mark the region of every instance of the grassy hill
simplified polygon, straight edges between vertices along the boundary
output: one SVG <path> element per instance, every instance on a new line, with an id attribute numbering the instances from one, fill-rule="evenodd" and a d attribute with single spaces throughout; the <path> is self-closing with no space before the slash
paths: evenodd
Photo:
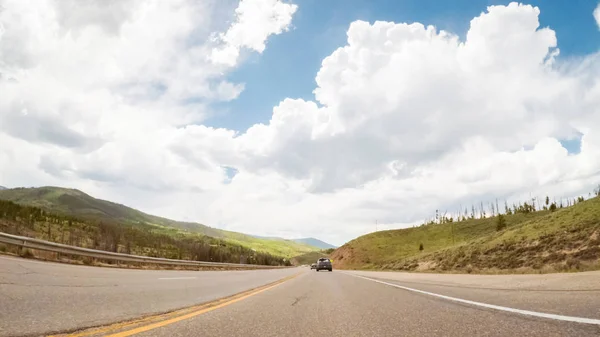
<path id="1" fill-rule="evenodd" d="M 263 239 L 240 233 L 228 231 L 222 231 L 224 234 L 224 239 L 228 241 L 252 248 L 258 251 L 264 251 L 276 255 L 283 256 L 289 258 L 296 256 L 299 254 L 317 251 L 319 248 L 307 244 L 299 243 L 293 240 L 288 240 L 280 238 L 274 239 Z"/>
<path id="2" fill-rule="evenodd" d="M 279 256 L 290 258 L 306 252 L 315 251 L 319 248 L 289 240 L 279 239 L 261 239 L 248 235 L 214 228 L 197 223 L 176 221 L 156 216 L 150 215 L 126 206 L 108 201 L 94 198 L 78 190 L 56 187 L 40 187 L 38 188 L 20 188 L 0 190 L 0 200 L 8 200 L 18 204 L 36 207 L 52 212 L 95 221 L 101 221 L 150 226 L 157 232 L 169 235 L 201 234 L 220 239 L 252 249 Z"/>
<path id="3" fill-rule="evenodd" d="M 301 265 L 309 265 L 316 262 L 319 258 L 324 257 L 329 257 L 329 253 L 331 253 L 331 250 L 321 250 L 323 251 L 318 251 L 306 253 L 295 257 L 291 259 L 291 263 L 296 266 Z"/>
<path id="4" fill-rule="evenodd" d="M 287 259 L 264 252 L 257 251 L 231 242 L 197 233 L 188 232 L 182 233 L 177 229 L 170 227 L 160 227 L 144 223 L 133 224 L 108 221 L 97 221 L 61 214 L 57 214 L 37 207 L 20 205 L 8 200 L 0 200 L 0 232 L 26 236 L 69 245 L 122 253 L 146 256 L 188 260 L 273 265 L 292 265 Z M 0 252 L 18 254 L 25 257 L 37 256 L 44 259 L 61 260 L 64 256 L 68 260 L 78 260 L 84 263 L 95 263 L 94 259 L 70 256 L 62 254 L 18 248 L 14 246 L 0 243 Z"/>
<path id="5" fill-rule="evenodd" d="M 302 245 L 307 245 L 318 248 L 319 249 L 325 249 L 338 248 L 335 246 L 315 238 L 310 237 L 308 238 L 304 238 L 288 240 L 286 241 L 293 241 Z M 253 235 L 253 237 L 261 239 L 274 240 L 287 240 L 279 237 L 267 236 L 263 236 Z"/>
<path id="6" fill-rule="evenodd" d="M 543 272 L 600 269 L 600 198 L 596 197 L 565 208 L 560 208 L 553 212 L 548 210 L 507 215 L 503 215 L 501 220 L 495 217 L 440 224 L 429 224 L 407 229 L 382 231 L 366 235 L 351 241 L 331 253 L 335 268 L 399 270 L 419 271 L 496 272 Z M 506 228 L 498 229 L 499 222 L 504 222 Z"/>

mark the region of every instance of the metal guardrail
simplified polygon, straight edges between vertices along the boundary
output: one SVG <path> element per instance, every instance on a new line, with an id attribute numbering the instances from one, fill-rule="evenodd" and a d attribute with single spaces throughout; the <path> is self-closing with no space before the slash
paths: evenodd
<path id="1" fill-rule="evenodd" d="M 286 268 L 286 266 L 274 266 L 245 264 L 225 263 L 202 261 L 181 260 L 151 257 L 134 255 L 104 251 L 61 244 L 38 239 L 4 233 L 0 231 L 0 243 L 10 244 L 25 248 L 66 254 L 101 259 L 128 262 L 150 263 L 154 264 L 184 266 L 211 267 L 220 267 L 256 269 Z"/>

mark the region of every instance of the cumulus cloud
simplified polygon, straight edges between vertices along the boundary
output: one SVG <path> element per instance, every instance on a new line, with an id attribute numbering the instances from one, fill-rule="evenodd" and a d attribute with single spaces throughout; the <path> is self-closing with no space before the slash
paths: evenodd
<path id="1" fill-rule="evenodd" d="M 49 175 L 63 177 L 68 182 L 77 179 L 117 184 L 127 183 L 143 188 L 164 189 L 209 189 L 218 185 L 225 176 L 218 167 L 194 166 L 170 150 L 182 126 L 202 122 L 210 112 L 209 105 L 215 102 L 234 100 L 244 88 L 243 83 L 231 83 L 226 80 L 227 68 L 216 66 L 208 59 L 214 46 L 210 39 L 216 26 L 208 19 L 219 19 L 224 22 L 231 14 L 222 15 L 213 1 L 178 0 L 174 1 L 19 1 L 5 0 L 1 2 L 0 25 L 0 131 L 14 138 L 38 145 L 23 147 L 23 156 L 28 155 L 26 148 L 37 149 L 30 155 L 39 156 L 39 168 Z M 280 6 L 279 2 L 259 3 L 259 9 L 253 9 L 251 1 L 240 8 L 250 8 L 250 12 L 264 11 L 274 13 L 269 6 Z M 263 41 L 276 30 L 258 27 L 260 32 L 252 38 Z M 245 29 L 254 30 L 253 24 L 264 24 L 243 19 Z M 7 151 L 8 142 L 0 150 Z M 255 50 L 262 53 L 264 46 Z"/>
<path id="2" fill-rule="evenodd" d="M 225 33 L 219 34 L 216 38 L 222 45 L 212 50 L 211 59 L 216 63 L 222 63 L 231 66 L 235 65 L 238 59 L 241 48 L 247 48 L 259 52 L 263 52 L 266 47 L 265 42 L 270 35 L 277 35 L 288 30 L 292 20 L 293 15 L 297 9 L 297 5 L 284 3 L 279 0 L 241 0 L 235 11 L 236 20 Z"/>
<path id="3" fill-rule="evenodd" d="M 472 138 L 481 137 L 498 151 L 516 151 L 523 147 L 531 147 L 544 137 L 566 138 L 573 133 L 573 115 L 590 115 L 595 109 L 576 109 L 574 114 L 571 99 L 583 93 L 574 79 L 560 73 L 547 63 L 557 53 L 555 33 L 547 28 L 539 29 L 538 8 L 512 4 L 508 6 L 491 6 L 487 13 L 473 19 L 466 39 L 463 43 L 455 35 L 416 23 L 409 24 L 353 22 L 348 31 L 348 44 L 324 59 L 316 78 L 315 96 L 321 108 L 316 103 L 287 99 L 274 109 L 272 120 L 268 125 L 256 125 L 236 140 L 251 159 L 245 166 L 250 170 L 274 170 L 294 179 L 310 179 L 312 192 L 329 192 L 362 184 L 382 176 L 393 166 L 399 175 L 413 170 L 459 148 Z"/>
<path id="4" fill-rule="evenodd" d="M 456 212 L 478 202 L 524 200 L 534 196 L 568 197 L 590 191 L 600 180 L 600 132 L 592 126 L 600 124 L 600 55 L 593 54 L 576 61 L 561 61 L 555 31 L 539 25 L 540 8 L 515 3 L 490 7 L 471 22 L 464 41 L 455 34 L 417 23 L 372 22 L 356 21 L 349 25 L 346 43 L 324 59 L 316 77 L 315 100 L 286 98 L 273 108 L 271 121 L 238 131 L 201 125 L 215 102 L 233 100 L 244 88 L 244 84 L 227 82 L 227 72 L 241 63 L 240 51 L 264 52 L 269 37 L 288 31 L 297 5 L 271 0 L 241 0 L 234 12 L 222 16 L 214 1 L 142 2 L 69 2 L 35 1 L 35 6 L 24 1 L 3 1 L 0 21 L 0 183 L 7 186 L 52 184 L 74 187 L 157 214 L 263 235 L 315 236 L 338 244 L 372 230 L 377 219 L 381 228 L 396 228 L 418 223 L 438 209 Z M 559 141 L 581 137 L 581 150 L 570 154 Z M 215 24 L 234 18 L 229 27 Z"/>

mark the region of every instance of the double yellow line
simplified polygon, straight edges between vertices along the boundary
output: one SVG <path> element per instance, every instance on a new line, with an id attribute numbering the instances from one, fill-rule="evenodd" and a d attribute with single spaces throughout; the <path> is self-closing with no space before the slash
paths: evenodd
<path id="1" fill-rule="evenodd" d="M 126 322 L 118 323 L 107 326 L 74 333 L 57 335 L 50 337 L 85 337 L 97 335 L 102 335 L 108 337 L 125 337 L 162 327 L 206 313 L 232 304 L 266 291 L 298 276 L 303 273 L 297 273 L 266 285 L 204 304 L 179 310 L 164 314 L 149 316 L 144 318 Z"/>

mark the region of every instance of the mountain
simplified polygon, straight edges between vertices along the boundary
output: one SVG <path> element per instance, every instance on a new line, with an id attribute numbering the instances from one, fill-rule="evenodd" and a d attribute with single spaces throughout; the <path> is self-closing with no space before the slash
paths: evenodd
<path id="1" fill-rule="evenodd" d="M 0 190 L 6 190 L 7 188 L 3 186 L 0 186 Z"/>
<path id="2" fill-rule="evenodd" d="M 315 238 L 309 237 L 311 238 L 308 238 L 294 239 L 295 242 L 305 244 L 323 249 L 338 248 L 335 246 Z"/>
<path id="3" fill-rule="evenodd" d="M 270 240 L 277 240 L 292 241 L 301 244 L 303 244 L 318 248 L 324 250 L 322 249 L 327 249 L 338 248 L 335 246 L 315 238 L 309 237 L 311 238 L 306 238 L 294 239 L 290 240 L 279 237 L 269 236 L 264 236 L 252 235 L 253 237 L 261 239 Z"/>
<path id="4" fill-rule="evenodd" d="M 251 235 L 251 236 L 259 239 L 272 240 L 285 240 L 284 238 L 271 236 L 263 236 L 255 235 Z"/>
<path id="5" fill-rule="evenodd" d="M 112 202 L 94 198 L 79 190 L 47 186 L 48 187 L 30 188 L 21 188 L 7 189 L 0 191 L 0 199 L 13 201 L 20 204 L 39 207 L 50 211 L 88 218 L 103 220 L 107 220 L 133 222 L 145 222 L 158 225 L 178 228 L 197 232 L 214 237 L 223 237 L 223 233 L 216 229 L 197 223 L 179 222 L 147 214 L 132 208 Z"/>
<path id="6" fill-rule="evenodd" d="M 111 222 L 119 222 L 149 225 L 153 225 L 157 231 L 163 231 L 169 233 L 175 231 L 183 233 L 188 232 L 198 233 L 208 236 L 221 239 L 250 248 L 280 256 L 293 257 L 307 252 L 319 250 L 319 248 L 304 243 L 281 239 L 262 239 L 241 233 L 223 230 L 192 222 L 182 222 L 147 214 L 135 209 L 116 203 L 95 198 L 79 190 L 57 187 L 47 186 L 35 188 L 17 188 L 0 190 L 0 199 L 12 201 L 19 204 L 38 207 L 49 211 L 87 219 Z"/>
<path id="7" fill-rule="evenodd" d="M 588 270 L 600 269 L 600 197 L 595 197 L 584 201 L 582 197 L 575 205 L 566 207 L 553 205 L 547 210 L 536 210 L 529 205 L 515 207 L 506 215 L 441 223 L 431 223 L 411 228 L 375 232 L 357 238 L 336 249 L 330 256 L 334 262 L 334 268 L 345 269 L 363 269 L 477 273 L 520 272 L 532 273 Z"/>

